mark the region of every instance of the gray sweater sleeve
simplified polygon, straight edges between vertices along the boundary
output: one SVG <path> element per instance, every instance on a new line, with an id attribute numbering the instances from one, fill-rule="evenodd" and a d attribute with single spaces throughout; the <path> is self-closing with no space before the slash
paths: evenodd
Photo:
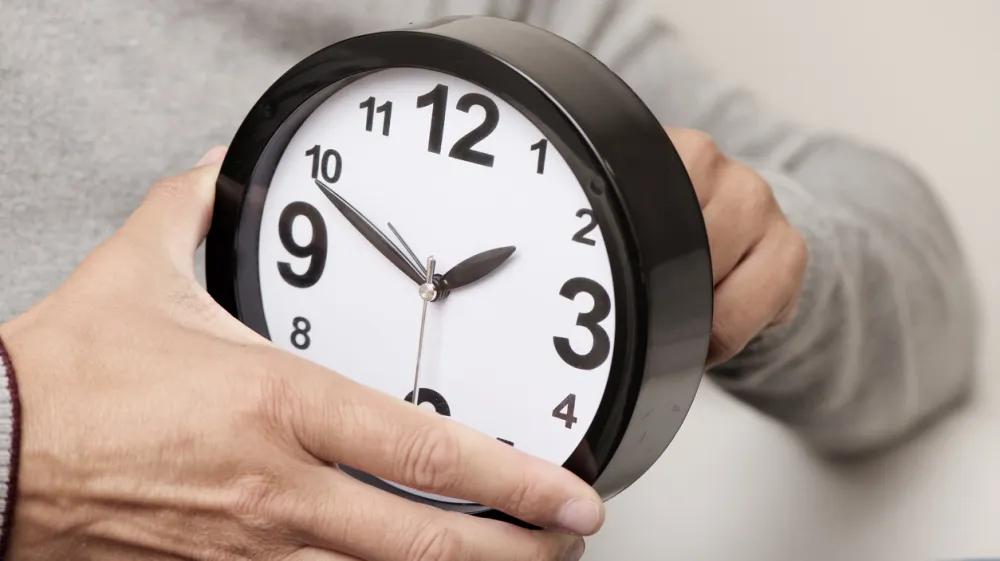
<path id="1" fill-rule="evenodd" d="M 763 333 L 734 359 L 712 371 L 712 377 L 732 394 L 782 422 L 823 455 L 838 456 L 878 451 L 914 433 L 916 429 L 960 400 L 970 388 L 977 354 L 978 335 L 974 289 L 960 246 L 932 189 L 899 157 L 840 135 L 815 132 L 777 118 L 752 94 L 726 84 L 707 72 L 679 41 L 677 32 L 638 3 L 625 0 L 542 0 L 514 2 L 454 1 L 427 2 L 430 15 L 485 13 L 521 19 L 557 33 L 588 50 L 616 71 L 646 102 L 665 126 L 696 128 L 708 132 L 729 155 L 751 165 L 770 182 L 784 211 L 807 239 L 810 257 L 799 315 L 792 325 Z"/>

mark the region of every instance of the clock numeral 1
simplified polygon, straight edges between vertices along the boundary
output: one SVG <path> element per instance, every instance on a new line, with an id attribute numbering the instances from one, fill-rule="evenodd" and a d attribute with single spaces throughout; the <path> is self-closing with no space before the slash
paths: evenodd
<path id="1" fill-rule="evenodd" d="M 323 150 L 320 145 L 316 145 L 304 153 L 312 158 L 312 169 L 311 174 L 313 179 L 318 179 L 321 173 L 323 179 L 329 183 L 336 183 L 339 179 L 342 173 L 343 161 L 341 155 L 337 150 L 331 149 Z"/>
<path id="2" fill-rule="evenodd" d="M 392 110 L 393 105 L 391 101 L 388 101 L 376 108 L 376 97 L 370 97 L 360 104 L 360 108 L 367 110 L 366 123 L 366 130 L 372 133 L 374 126 L 374 122 L 376 113 L 384 115 L 382 127 L 382 136 L 389 136 L 391 124 Z"/>
<path id="3" fill-rule="evenodd" d="M 320 279 L 324 271 L 327 257 L 327 230 L 322 216 L 318 210 L 308 203 L 297 201 L 289 204 L 282 212 L 279 218 L 279 237 L 282 244 L 288 253 L 295 257 L 302 258 L 310 258 L 308 269 L 302 274 L 295 273 L 290 263 L 286 262 L 279 262 L 278 267 L 281 277 L 290 285 L 297 288 L 307 288 L 316 284 Z M 293 235 L 293 227 L 295 220 L 300 217 L 306 218 L 310 222 L 312 233 L 311 239 L 307 245 L 301 245 L 296 242 Z"/>
<path id="4" fill-rule="evenodd" d="M 460 111 L 469 113 L 473 107 L 481 107 L 485 113 L 483 122 L 473 130 L 467 133 L 454 144 L 449 153 L 449 157 L 487 167 L 494 167 L 495 156 L 473 149 L 497 128 L 499 121 L 499 108 L 491 98 L 478 93 L 468 93 L 461 97 L 455 107 Z M 417 98 L 417 108 L 432 107 L 431 124 L 428 143 L 428 152 L 441 154 L 449 91 L 448 85 L 439 84 L 433 89 Z"/>
<path id="5" fill-rule="evenodd" d="M 587 278 L 577 277 L 567 281 L 560 290 L 560 295 L 573 301 L 579 294 L 584 293 L 590 295 L 593 300 L 593 306 L 590 311 L 578 314 L 576 325 L 585 328 L 590 332 L 593 341 L 590 351 L 584 354 L 580 354 L 573 350 L 569 340 L 564 337 L 553 337 L 556 351 L 562 360 L 570 366 L 583 370 L 593 370 L 605 362 L 609 356 L 611 348 L 609 335 L 600 324 L 609 316 L 611 309 L 611 301 L 608 292 L 597 282 Z"/>
<path id="6" fill-rule="evenodd" d="M 585 236 L 587 234 L 594 230 L 597 226 L 594 214 L 590 209 L 581 209 L 577 211 L 576 216 L 580 218 L 585 216 L 589 217 L 589 222 L 581 229 L 573 235 L 572 240 L 579 243 L 591 246 L 596 246 L 596 241 Z"/>
<path id="7" fill-rule="evenodd" d="M 311 327 L 309 320 L 303 317 L 297 317 L 292 321 L 294 330 L 291 335 L 290 339 L 293 346 L 300 350 L 308 349 L 311 345 L 311 339 L 310 335 Z"/>
<path id="8" fill-rule="evenodd" d="M 425 403 L 430 403 L 438 414 L 445 416 L 451 416 L 451 409 L 446 399 L 438 392 L 432 389 L 420 387 L 418 392 L 417 405 Z M 404 399 L 408 402 L 412 402 L 414 392 L 410 391 Z"/>
<path id="9" fill-rule="evenodd" d="M 552 416 L 565 422 L 565 427 L 568 429 L 572 429 L 574 424 L 578 422 L 578 419 L 574 416 L 575 412 L 576 398 L 576 394 L 569 394 L 566 398 L 555 407 L 552 412 Z"/>
<path id="10" fill-rule="evenodd" d="M 544 174 L 548 144 L 547 139 L 543 139 L 530 147 L 532 152 L 538 151 L 538 158 L 536 171 L 538 175 Z"/>

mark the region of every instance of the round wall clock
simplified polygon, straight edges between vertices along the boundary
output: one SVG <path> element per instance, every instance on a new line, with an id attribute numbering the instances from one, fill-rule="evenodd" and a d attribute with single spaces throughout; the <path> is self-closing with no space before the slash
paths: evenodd
<path id="1" fill-rule="evenodd" d="M 687 415 L 702 377 L 712 322 L 713 283 L 708 242 L 700 207 L 685 168 L 661 124 L 628 86 L 595 58 L 564 39 L 531 25 L 490 17 L 462 17 L 421 27 L 356 36 L 325 48 L 294 66 L 261 96 L 237 132 L 222 167 L 206 257 L 208 290 L 236 318 L 283 348 L 383 392 L 437 412 L 528 453 L 568 468 L 609 499 L 642 476 L 664 452 Z M 506 515 L 466 501 L 432 495 L 356 472 L 355 476 L 391 492 L 446 509 L 502 519 Z"/>

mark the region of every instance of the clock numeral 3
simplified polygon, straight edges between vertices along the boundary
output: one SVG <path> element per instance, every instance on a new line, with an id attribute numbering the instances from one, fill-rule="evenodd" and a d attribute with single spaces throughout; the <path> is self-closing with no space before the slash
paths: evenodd
<path id="1" fill-rule="evenodd" d="M 391 124 L 392 110 L 393 105 L 391 101 L 388 101 L 376 108 L 376 98 L 373 96 L 360 104 L 360 108 L 367 110 L 366 123 L 366 130 L 372 133 L 374 126 L 374 121 L 376 113 L 384 115 L 382 127 L 382 136 L 389 136 Z"/>
<path id="2" fill-rule="evenodd" d="M 297 201 L 289 204 L 282 212 L 279 219 L 279 236 L 282 244 L 288 253 L 295 257 L 302 258 L 310 258 L 308 269 L 301 275 L 295 273 L 290 263 L 284 262 L 278 262 L 279 273 L 287 283 L 297 288 L 307 288 L 316 284 L 320 279 L 325 268 L 327 253 L 327 230 L 322 216 L 317 209 L 308 203 Z M 300 217 L 304 217 L 309 221 L 312 231 L 312 237 L 307 245 L 299 245 L 295 240 L 293 234 L 293 227 L 295 220 Z"/>
<path id="3" fill-rule="evenodd" d="M 291 335 L 290 339 L 293 346 L 300 350 L 308 349 L 311 345 L 311 339 L 310 335 L 311 327 L 309 320 L 303 317 L 296 317 L 293 321 L 293 326 L 294 330 Z"/>
<path id="4" fill-rule="evenodd" d="M 331 149 L 323 150 L 320 145 L 316 145 L 304 153 L 312 158 L 312 168 L 311 175 L 313 179 L 318 179 L 321 173 L 323 179 L 328 183 L 334 183 L 338 182 L 342 172 L 343 162 L 341 155 L 337 150 Z"/>
<path id="5" fill-rule="evenodd" d="M 417 402 L 417 406 L 426 403 L 430 403 L 438 414 L 445 416 L 451 416 L 451 409 L 446 399 L 438 392 L 429 388 L 419 388 Z M 410 391 L 405 398 L 405 401 L 412 402 L 414 392 Z"/>
<path id="6" fill-rule="evenodd" d="M 481 107 L 485 112 L 484 121 L 457 141 L 450 150 L 449 157 L 488 167 L 494 167 L 495 156 L 473 149 L 495 131 L 499 122 L 499 109 L 495 102 L 488 97 L 477 93 L 469 93 L 460 98 L 456 107 L 460 111 L 469 113 L 473 107 Z M 440 83 L 432 90 L 418 97 L 417 108 L 432 107 L 431 124 L 428 143 L 428 151 L 441 155 L 447 109 L 449 88 Z"/>
<path id="7" fill-rule="evenodd" d="M 564 362 L 573 367 L 584 370 L 592 370 L 603 364 L 608 357 L 611 349 L 609 336 L 600 323 L 609 316 L 611 309 L 610 297 L 605 289 L 597 282 L 586 278 L 579 277 L 568 280 L 560 291 L 560 295 L 574 301 L 579 294 L 586 293 L 593 298 L 594 304 L 590 311 L 578 314 L 576 325 L 587 329 L 592 336 L 593 341 L 591 350 L 585 354 L 578 354 L 572 348 L 568 339 L 564 337 L 553 337 L 554 343 L 557 352 Z"/>
<path id="8" fill-rule="evenodd" d="M 574 416 L 575 412 L 576 398 L 576 394 L 570 394 L 552 410 L 552 416 L 557 419 L 564 420 L 566 429 L 572 429 L 574 424 L 578 422 L 578 419 Z"/>
<path id="9" fill-rule="evenodd" d="M 588 209 L 580 209 L 576 214 L 576 216 L 581 218 L 585 216 L 589 217 L 589 222 L 583 228 L 573 235 L 572 240 L 579 243 L 591 246 L 596 246 L 596 241 L 585 236 L 597 227 L 596 220 L 592 211 Z"/>

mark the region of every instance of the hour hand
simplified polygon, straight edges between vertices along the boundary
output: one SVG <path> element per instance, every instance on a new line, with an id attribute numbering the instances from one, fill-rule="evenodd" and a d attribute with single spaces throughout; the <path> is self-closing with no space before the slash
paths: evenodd
<path id="1" fill-rule="evenodd" d="M 441 288 L 445 291 L 451 291 L 471 284 L 478 281 L 496 270 L 512 256 L 516 248 L 513 245 L 484 251 L 460 262 L 445 273 L 440 280 Z"/>
<path id="2" fill-rule="evenodd" d="M 358 231 L 363 237 L 397 268 L 419 285 L 424 282 L 423 275 L 404 255 L 375 225 L 337 193 L 317 179 L 315 183 L 329 200 Z"/>

